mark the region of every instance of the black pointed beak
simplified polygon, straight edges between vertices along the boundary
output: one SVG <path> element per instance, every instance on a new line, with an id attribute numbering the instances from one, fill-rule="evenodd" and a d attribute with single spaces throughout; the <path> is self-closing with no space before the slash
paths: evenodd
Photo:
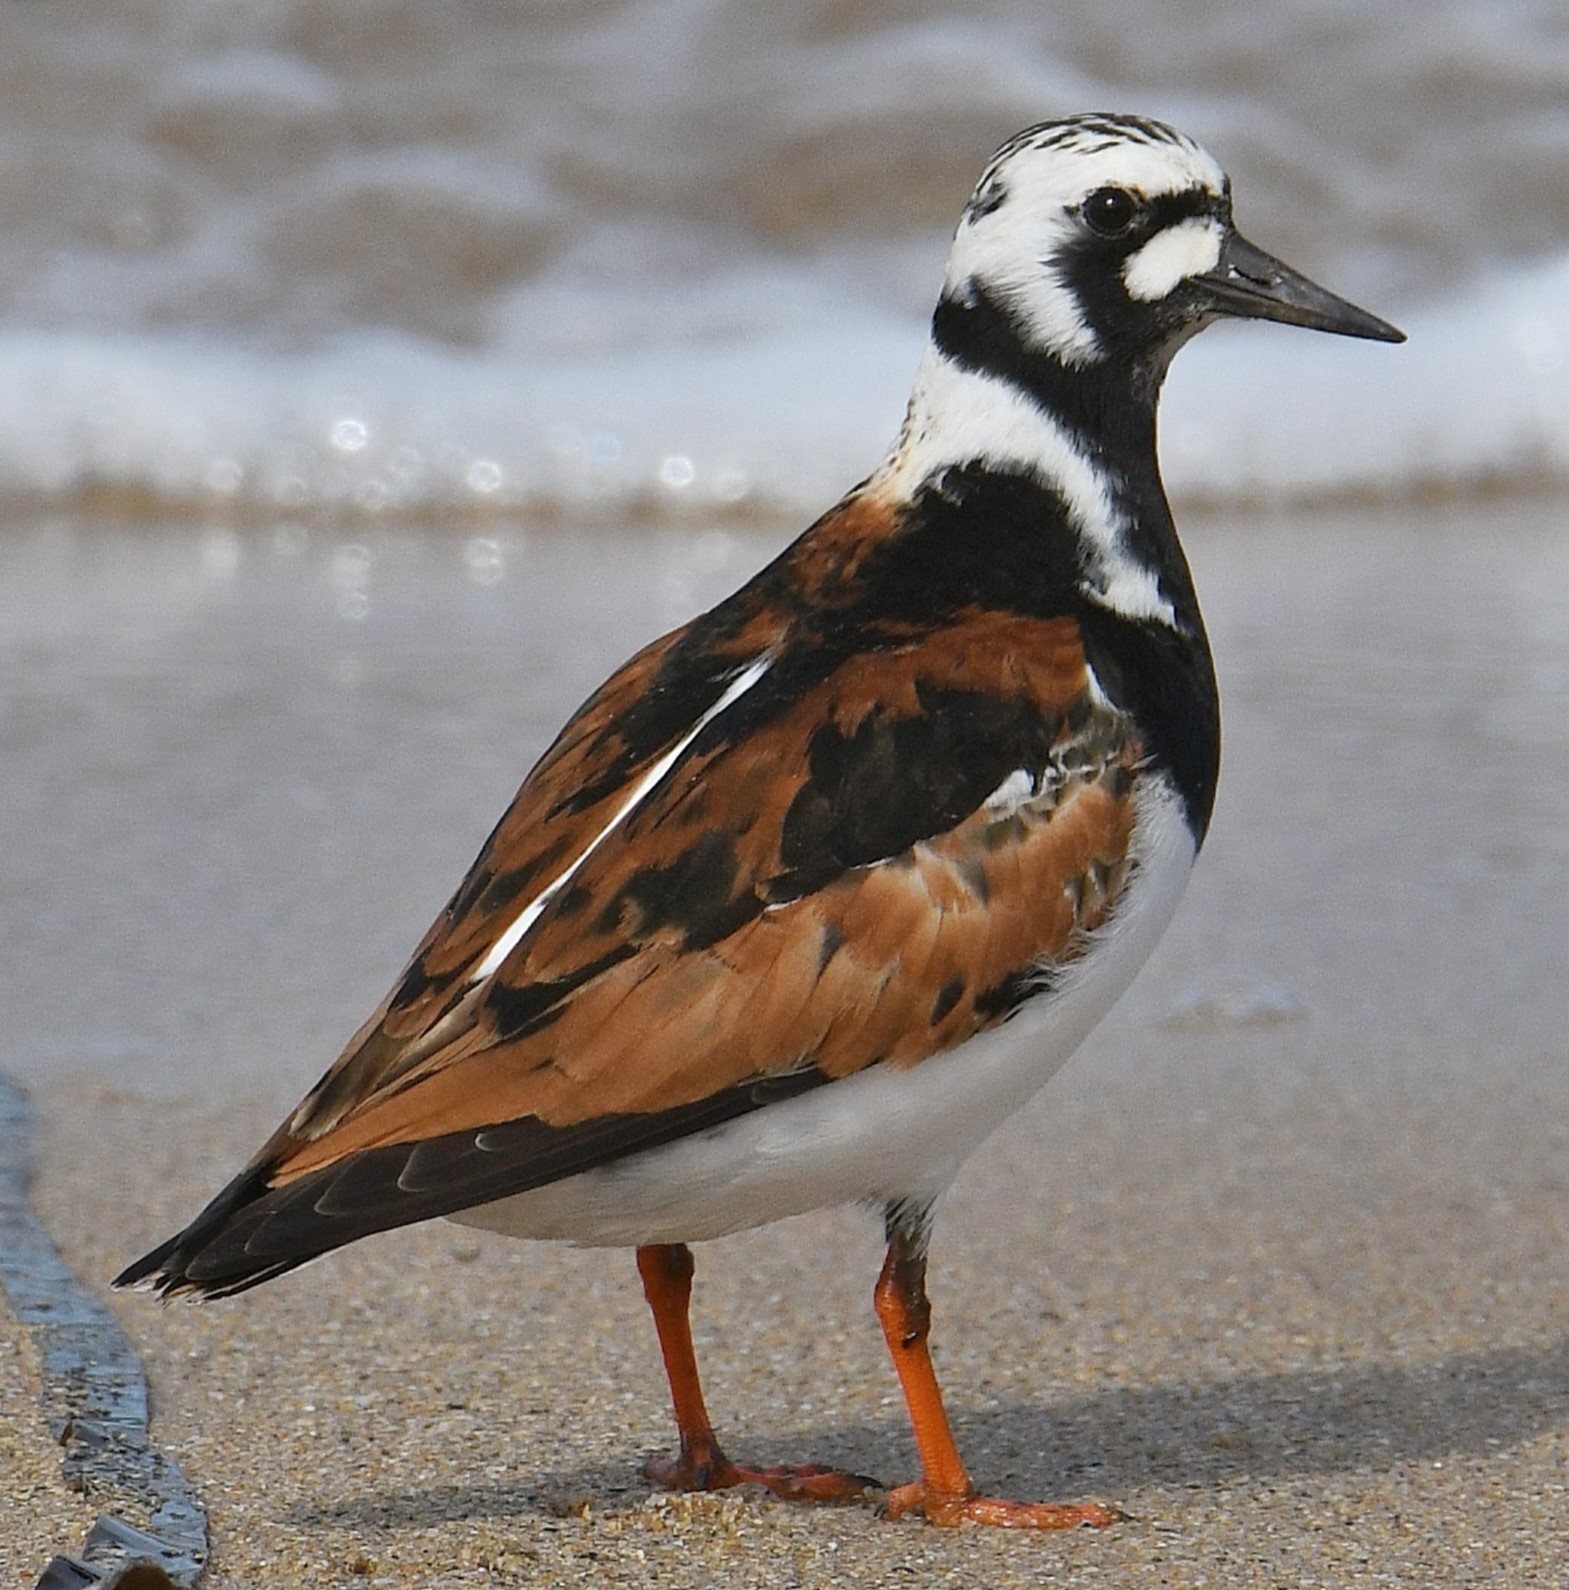
<path id="1" fill-rule="evenodd" d="M 1397 343 L 1406 340 L 1402 331 L 1324 289 L 1234 232 L 1228 234 L 1219 263 L 1213 271 L 1191 278 L 1211 312 L 1234 317 L 1267 319 L 1353 337 Z"/>

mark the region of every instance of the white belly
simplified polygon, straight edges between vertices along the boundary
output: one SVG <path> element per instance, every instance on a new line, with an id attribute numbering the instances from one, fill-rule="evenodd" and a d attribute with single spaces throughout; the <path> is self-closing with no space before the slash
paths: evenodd
<path id="1" fill-rule="evenodd" d="M 1162 779 L 1141 779 L 1130 876 L 1116 911 L 1050 992 L 1030 1000 L 1010 1022 L 906 1070 L 875 1067 L 653 1150 L 452 1216 L 460 1223 L 521 1237 L 559 1239 L 585 1245 L 631 1245 L 703 1240 L 841 1202 L 931 1199 L 947 1188 L 967 1154 L 1054 1075 L 1128 986 L 1169 922 L 1195 856 L 1180 803 Z"/>

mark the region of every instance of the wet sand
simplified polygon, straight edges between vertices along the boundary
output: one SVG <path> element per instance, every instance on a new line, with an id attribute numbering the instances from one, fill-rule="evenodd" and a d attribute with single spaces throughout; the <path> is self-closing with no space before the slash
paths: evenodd
<path id="1" fill-rule="evenodd" d="M 864 1510 L 797 1510 L 756 1497 L 653 1497 L 637 1464 L 670 1438 L 665 1392 L 630 1256 L 523 1245 L 441 1224 L 373 1239 L 247 1297 L 197 1310 L 115 1299 L 154 1387 L 154 1437 L 177 1458 L 211 1510 L 214 1586 L 606 1584 L 1536 1585 L 1569 1575 L 1569 1064 L 1569 807 L 1569 553 L 1563 504 L 1520 503 L 1243 522 L 1184 520 L 1226 697 L 1226 764 L 1214 833 L 1177 921 L 1143 978 L 1065 1073 L 969 1165 L 940 1218 L 932 1265 L 936 1352 L 961 1443 L 978 1482 L 1009 1496 L 1107 1498 L 1134 1516 L 1113 1531 L 1052 1539 L 887 1524 Z M 13 797 L 0 815 L 2 1066 L 32 1088 L 42 1113 L 36 1207 L 77 1272 L 95 1285 L 187 1218 L 239 1163 L 376 1001 L 564 712 L 634 645 L 731 586 L 778 544 L 761 533 L 360 539 L 56 526 L 0 543 L 0 658 L 9 686 L 0 744 Z M 897 1481 L 914 1455 L 868 1300 L 880 1255 L 873 1222 L 842 1210 L 701 1248 L 695 1321 L 715 1418 L 738 1457 L 834 1462 Z M 88 1509 L 49 1486 L 51 1458 L 8 1318 L 0 1321 L 0 1463 L 10 1458 L 0 1583 L 29 1583 L 51 1551 L 75 1546 Z"/>

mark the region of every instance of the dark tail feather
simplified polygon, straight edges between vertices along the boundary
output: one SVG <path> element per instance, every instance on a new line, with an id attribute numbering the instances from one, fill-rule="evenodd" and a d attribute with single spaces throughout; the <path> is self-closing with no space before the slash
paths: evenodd
<path id="1" fill-rule="evenodd" d="M 247 1169 L 231 1181 L 189 1226 L 125 1268 L 112 1282 L 115 1288 L 144 1287 L 166 1298 L 189 1296 L 205 1299 L 231 1295 L 267 1281 L 319 1255 L 315 1251 L 282 1259 L 278 1256 L 247 1258 L 243 1244 L 233 1242 L 233 1220 L 270 1196 L 266 1167 Z"/>
<path id="2" fill-rule="evenodd" d="M 223 1297 L 249 1289 L 330 1251 L 371 1234 L 459 1211 L 535 1188 L 712 1127 L 771 1102 L 829 1082 L 830 1078 L 814 1066 L 742 1084 L 707 1099 L 654 1113 L 613 1115 L 557 1128 L 531 1117 L 418 1141 L 370 1148 L 274 1186 L 280 1160 L 272 1154 L 240 1173 L 187 1228 L 128 1267 L 113 1284 L 147 1286 L 164 1296 Z"/>

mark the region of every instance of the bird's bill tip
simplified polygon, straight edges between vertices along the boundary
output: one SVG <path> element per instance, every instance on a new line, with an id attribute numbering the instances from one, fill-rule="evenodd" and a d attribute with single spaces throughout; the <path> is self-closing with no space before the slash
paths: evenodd
<path id="1" fill-rule="evenodd" d="M 1322 287 L 1232 231 L 1227 238 L 1216 269 L 1193 279 L 1203 293 L 1207 307 L 1214 313 L 1241 318 L 1267 319 L 1350 337 L 1394 343 L 1406 341 L 1403 331 Z"/>

